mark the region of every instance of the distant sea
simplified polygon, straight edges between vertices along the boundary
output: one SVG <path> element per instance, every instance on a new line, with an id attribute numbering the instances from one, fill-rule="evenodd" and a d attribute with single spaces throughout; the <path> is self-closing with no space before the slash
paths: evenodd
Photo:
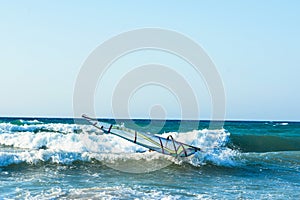
<path id="1" fill-rule="evenodd" d="M 182 121 L 169 120 L 164 123 L 152 123 L 148 120 L 123 120 L 124 126 L 155 134 L 171 135 L 177 140 L 199 147 L 203 150 L 190 158 L 182 159 L 147 151 L 143 148 L 113 135 L 100 135 L 98 130 L 87 124 L 74 124 L 73 119 L 37 118 L 0 118 L 0 199 L 298 199 L 300 195 L 300 123 L 295 122 L 251 121 L 227 121 L 222 129 L 209 129 L 209 122 L 205 121 L 198 122 L 198 127 L 194 128 L 195 121 Z M 143 173 L 131 173 L 119 169 L 136 170 Z M 102 119 L 106 122 L 115 123 L 114 120 Z"/>

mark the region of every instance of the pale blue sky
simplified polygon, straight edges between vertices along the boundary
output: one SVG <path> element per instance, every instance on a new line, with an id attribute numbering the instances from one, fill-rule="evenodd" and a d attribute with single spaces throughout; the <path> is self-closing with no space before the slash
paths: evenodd
<path id="1" fill-rule="evenodd" d="M 80 68 L 87 57 L 96 47 L 109 38 L 122 32 L 145 27 L 156 27 L 174 30 L 186 35 L 203 47 L 215 64 L 223 80 L 226 96 L 226 119 L 287 120 L 300 120 L 300 94 L 299 90 L 300 82 L 300 1 L 294 1 L 146 1 L 31 1 L 0 1 L 0 83 L 1 87 L 0 110 L 0 116 L 73 116 L 72 106 L 74 85 Z M 205 101 L 201 101 L 202 112 L 200 118 L 209 118 L 211 109 L 205 109 Z M 167 117 L 176 118 L 178 113 L 176 107 L 169 106 L 170 113 Z M 143 95 L 141 93 L 135 97 L 140 103 L 135 108 L 142 108 Z M 143 110 L 135 114 L 141 117 L 147 117 Z M 106 109 L 102 116 L 109 116 L 109 109 Z M 166 101 L 167 96 L 160 98 L 162 102 Z M 104 107 L 97 103 L 96 107 Z"/>

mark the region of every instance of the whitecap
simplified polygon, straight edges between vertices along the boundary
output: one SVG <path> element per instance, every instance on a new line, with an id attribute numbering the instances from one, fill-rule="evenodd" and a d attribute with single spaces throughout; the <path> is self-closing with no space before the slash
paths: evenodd
<path id="1" fill-rule="evenodd" d="M 172 135 L 175 140 L 201 148 L 201 152 L 196 153 L 194 157 L 183 159 L 177 159 L 173 157 L 164 155 L 154 152 L 150 152 L 145 148 L 111 134 L 97 135 L 97 131 L 94 127 L 86 125 L 64 124 L 44 124 L 19 126 L 8 123 L 2 123 L 0 126 L 0 133 L 2 129 L 0 136 L 0 145 L 9 146 L 13 148 L 20 148 L 24 151 L 12 153 L 6 152 L 0 154 L 0 166 L 5 166 L 11 164 L 16 164 L 22 162 L 33 163 L 49 161 L 48 162 L 68 164 L 78 160 L 83 161 L 88 161 L 95 159 L 107 163 L 121 162 L 127 165 L 133 165 L 132 160 L 138 163 L 145 162 L 150 165 L 156 165 L 164 160 L 170 163 L 180 164 L 184 162 L 188 162 L 196 166 L 204 165 L 208 162 L 218 165 L 233 166 L 235 163 L 234 157 L 237 156 L 237 152 L 226 147 L 229 140 L 230 133 L 224 129 L 214 130 L 203 129 L 182 133 L 174 132 L 162 134 L 163 138 Z M 48 129 L 43 133 L 42 128 Z M 33 132 L 37 129 L 42 132 Z M 76 134 L 77 129 L 82 131 Z"/>

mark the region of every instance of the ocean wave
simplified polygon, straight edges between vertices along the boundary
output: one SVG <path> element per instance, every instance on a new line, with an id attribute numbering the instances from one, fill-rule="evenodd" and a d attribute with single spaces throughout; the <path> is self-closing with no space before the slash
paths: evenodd
<path id="1" fill-rule="evenodd" d="M 32 123 L 32 124 L 23 123 L 20 125 L 21 124 L 7 123 L 0 123 L 0 134 L 3 133 L 27 132 L 31 132 L 35 133 L 42 132 L 48 132 L 69 133 L 79 133 L 84 131 L 87 132 L 94 132 L 98 130 L 94 127 L 87 125 L 67 124 L 60 123 L 56 123 L 42 124 L 43 123 L 36 124 Z"/>
<path id="2" fill-rule="evenodd" d="M 2 123 L 0 126 L 0 145 L 12 149 L 8 152 L 2 151 L 0 155 L 0 166 L 6 166 L 11 164 L 26 163 L 35 164 L 39 162 L 50 162 L 64 164 L 69 164 L 75 161 L 81 161 L 88 162 L 95 160 L 102 162 L 108 165 L 124 165 L 126 169 L 132 168 L 129 166 L 135 166 L 148 165 L 146 170 L 151 171 L 153 166 L 163 167 L 171 163 L 179 164 L 184 163 L 189 163 L 196 166 L 200 166 L 209 163 L 228 166 L 234 165 L 234 158 L 237 154 L 236 150 L 229 149 L 226 145 L 229 140 L 230 133 L 223 129 L 219 130 L 209 130 L 205 129 L 182 133 L 173 132 L 164 134 L 161 136 L 166 137 L 171 134 L 175 140 L 195 146 L 200 147 L 202 151 L 187 159 L 179 159 L 154 152 L 150 152 L 145 148 L 111 134 L 97 135 L 97 130 L 91 126 L 86 125 L 64 124 L 15 125 L 10 123 Z M 47 128 L 47 131 L 41 131 Z M 17 152 L 12 150 L 18 149 Z"/>
<path id="3" fill-rule="evenodd" d="M 31 125 L 42 124 L 44 123 L 36 119 L 32 120 L 17 119 L 19 120 L 15 120 L 11 122 L 11 124 L 18 125 Z"/>
<path id="4" fill-rule="evenodd" d="M 270 134 L 266 135 L 266 134 L 259 135 L 255 134 L 252 134 L 248 133 L 250 134 L 238 135 L 234 135 L 234 134 L 230 136 L 231 141 L 235 148 L 239 149 L 243 152 L 266 152 L 287 151 L 299 151 L 300 149 L 300 137 L 298 136 L 292 136 L 292 134 L 288 137 L 285 135 L 280 135 L 279 133 L 275 134 Z"/>
<path id="5" fill-rule="evenodd" d="M 195 130 L 190 132 L 182 133 L 169 133 L 163 134 L 163 136 L 172 135 L 175 140 L 188 144 L 201 148 L 201 151 L 195 153 L 195 156 L 191 157 L 188 162 L 195 166 L 200 166 L 205 165 L 209 163 L 221 166 L 237 166 L 236 158 L 239 156 L 239 152 L 236 150 L 228 148 L 227 146 L 230 140 L 230 133 L 224 129 L 214 130 L 202 129 L 204 130 Z"/>
<path id="6" fill-rule="evenodd" d="M 242 152 L 266 152 L 289 151 L 300 151 L 300 139 L 297 135 L 290 137 L 277 133 L 261 134 L 232 134 L 224 129 L 214 130 L 202 129 L 181 133 L 175 132 L 165 133 L 160 136 L 165 137 L 172 135 L 175 140 L 201 148 L 202 152 L 197 152 L 194 156 L 184 159 L 178 159 L 153 152 L 150 152 L 145 148 L 125 140 L 111 134 L 97 135 L 97 129 L 90 125 L 86 125 L 55 123 L 44 123 L 34 124 L 39 121 L 31 120 L 32 124 L 26 124 L 18 125 L 11 123 L 0 123 L 0 147 L 10 147 L 14 152 L 2 152 L 0 156 L 0 166 L 6 166 L 12 164 L 24 163 L 49 162 L 67 164 L 77 161 L 88 161 L 95 160 L 106 163 L 109 165 L 113 163 L 120 165 L 130 166 L 136 164 L 140 165 L 143 162 L 148 162 L 147 165 L 160 165 L 159 162 L 164 164 L 173 163 L 177 164 L 188 163 L 197 166 L 202 166 L 207 164 L 211 164 L 219 166 L 236 166 L 240 164 L 239 160 Z M 18 152 L 20 148 L 23 152 Z"/>

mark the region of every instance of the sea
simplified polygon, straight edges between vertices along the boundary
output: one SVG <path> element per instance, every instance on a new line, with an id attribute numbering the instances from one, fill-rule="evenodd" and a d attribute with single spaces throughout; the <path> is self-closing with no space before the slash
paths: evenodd
<path id="1" fill-rule="evenodd" d="M 160 135 L 164 137 L 171 135 L 177 141 L 198 147 L 202 150 L 197 152 L 192 156 L 187 158 L 177 158 L 152 151 L 111 134 L 103 134 L 96 128 L 80 120 L 74 120 L 70 118 L 0 118 L 0 199 L 169 199 L 299 199 L 300 195 L 300 122 L 266 121 L 225 121 L 223 127 L 217 128 L 212 128 L 209 121 L 152 120 L 124 120 L 100 119 L 104 122 L 115 123 L 136 130 Z"/>

